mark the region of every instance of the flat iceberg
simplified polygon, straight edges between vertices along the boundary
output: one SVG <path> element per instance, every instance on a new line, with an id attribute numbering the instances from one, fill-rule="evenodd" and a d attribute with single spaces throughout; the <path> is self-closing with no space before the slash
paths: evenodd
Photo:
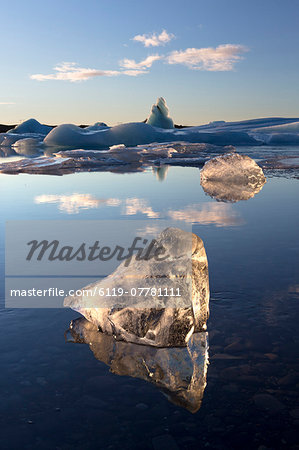
<path id="1" fill-rule="evenodd" d="M 208 332 L 194 333 L 186 347 L 162 348 L 156 348 L 149 346 L 142 346 L 125 342 L 115 341 L 113 337 L 100 332 L 95 325 L 83 318 L 79 318 L 72 321 L 69 328 L 65 333 L 66 341 L 70 343 L 88 344 L 95 358 L 109 366 L 111 372 L 120 376 L 128 376 L 141 379 L 152 384 L 162 391 L 169 401 L 194 413 L 200 409 L 206 385 L 208 362 Z"/>
<path id="2" fill-rule="evenodd" d="M 169 117 L 169 110 L 163 97 L 159 97 L 161 98 L 158 98 L 156 104 L 153 105 L 151 109 L 151 113 L 147 120 L 146 119 L 146 123 L 155 127 L 167 129 L 172 129 L 174 128 L 174 124 L 173 120 Z"/>
<path id="3" fill-rule="evenodd" d="M 200 127 L 191 127 L 179 129 L 164 129 L 153 126 L 147 123 L 133 122 L 109 127 L 104 127 L 98 130 L 93 130 L 83 129 L 75 125 L 69 124 L 60 125 L 52 130 L 44 139 L 44 144 L 48 146 L 76 148 L 97 149 L 105 149 L 115 145 L 135 146 L 155 143 L 161 143 L 183 141 L 191 143 L 206 143 L 225 146 L 226 145 L 259 145 L 259 142 L 245 132 L 236 131 L 222 131 L 213 133 L 201 131 Z"/>
<path id="4" fill-rule="evenodd" d="M 63 150 L 58 151 L 52 147 L 42 147 L 42 144 L 37 140 L 28 138 L 20 140 L 14 144 L 12 148 L 19 154 L 33 155 L 43 149 L 45 157 L 31 158 L 0 164 L 0 172 L 5 173 L 32 173 L 55 174 L 60 175 L 80 171 L 87 171 L 91 170 L 98 171 L 113 169 L 123 172 L 142 171 L 148 166 L 164 164 L 191 166 L 200 166 L 214 154 L 220 154 L 226 151 L 233 151 L 233 146 L 225 147 L 208 144 L 198 143 L 190 144 L 185 142 L 163 143 L 155 143 L 144 145 L 140 145 L 133 147 L 126 147 L 123 145 L 115 145 L 104 151 L 89 149 Z"/>
<path id="5" fill-rule="evenodd" d="M 105 333 L 113 336 L 118 340 L 134 343 L 159 347 L 185 346 L 194 332 L 205 330 L 209 312 L 209 288 L 208 265 L 206 253 L 202 240 L 193 233 L 189 233 L 177 228 L 167 228 L 157 238 L 151 252 L 155 252 L 159 248 L 164 248 L 168 256 L 166 260 L 159 261 L 152 258 L 140 260 L 134 256 L 127 267 L 127 259 L 107 278 L 82 288 L 96 294 L 91 297 L 82 295 L 65 297 L 64 306 L 70 307 L 81 314 Z M 107 289 L 122 289 L 124 293 L 122 297 L 105 296 L 100 294 L 107 292 Z M 151 295 L 134 295 L 141 289 L 149 289 Z M 163 295 L 172 292 L 176 295 Z"/>
<path id="6" fill-rule="evenodd" d="M 284 124 L 274 125 L 266 127 L 261 127 L 254 130 L 252 131 L 257 131 L 261 133 L 299 133 L 299 121 L 297 122 L 293 122 Z"/>
<path id="7" fill-rule="evenodd" d="M 247 200 L 257 194 L 262 188 L 266 181 L 262 168 L 257 165 L 255 161 L 246 155 L 241 155 L 237 153 L 229 153 L 211 159 L 207 161 L 201 171 L 200 175 L 202 188 L 208 195 L 219 200 L 224 201 L 236 202 L 242 200 Z"/>

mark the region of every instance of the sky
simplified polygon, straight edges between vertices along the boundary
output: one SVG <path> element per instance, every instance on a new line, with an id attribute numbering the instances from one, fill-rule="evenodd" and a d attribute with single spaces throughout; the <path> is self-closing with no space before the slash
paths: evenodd
<path id="1" fill-rule="evenodd" d="M 43 123 L 54 124 L 64 123 L 91 124 L 99 121 L 112 125 L 123 122 L 142 121 L 149 115 L 151 106 L 160 95 L 165 98 L 175 123 L 187 125 L 203 124 L 216 120 L 228 121 L 271 116 L 299 117 L 298 59 L 299 29 L 298 25 L 299 7 L 298 0 L 186 0 L 148 0 L 63 0 L 39 1 L 33 0 L 8 2 L 0 0 L 1 26 L 0 115 L 0 123 L 15 124 L 32 117 Z"/>

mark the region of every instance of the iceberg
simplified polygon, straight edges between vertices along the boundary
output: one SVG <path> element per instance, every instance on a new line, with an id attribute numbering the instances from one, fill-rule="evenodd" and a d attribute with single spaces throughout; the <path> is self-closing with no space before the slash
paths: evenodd
<path id="1" fill-rule="evenodd" d="M 45 147 L 63 147 L 71 149 L 107 149 L 112 146 L 118 145 L 133 146 L 182 141 L 190 143 L 203 143 L 223 146 L 230 145 L 294 145 L 298 145 L 299 139 L 299 118 L 262 118 L 235 122 L 215 121 L 201 126 L 175 126 L 171 118 L 164 98 L 160 97 L 152 107 L 150 115 L 145 122 L 139 122 L 125 123 L 111 127 L 102 122 L 98 122 L 85 128 L 72 124 L 63 124 L 56 127 L 41 124 L 35 119 L 27 120 L 6 133 L 0 133 L 0 146 L 10 146 L 20 139 L 32 138 L 42 141 Z"/>
<path id="2" fill-rule="evenodd" d="M 83 288 L 83 294 L 78 296 L 65 297 L 64 306 L 72 308 L 98 327 L 102 332 L 115 337 L 115 339 L 133 343 L 161 347 L 186 346 L 188 341 L 194 332 L 205 330 L 209 312 L 209 288 L 208 265 L 206 253 L 202 240 L 193 233 L 189 233 L 177 228 L 167 228 L 156 238 L 154 246 L 151 250 L 147 249 L 152 256 L 159 247 L 166 250 L 167 259 L 162 261 L 152 258 L 139 260 L 135 255 L 128 266 L 128 259 L 122 262 L 112 274 L 106 278 Z M 102 295 L 110 289 L 122 289 L 123 296 L 117 297 Z M 148 288 L 149 295 L 135 295 Z M 93 292 L 94 296 L 84 296 L 84 291 Z M 171 291 L 173 295 L 168 295 Z"/>
<path id="3" fill-rule="evenodd" d="M 276 125 L 274 124 L 269 126 L 257 128 L 252 130 L 261 133 L 289 133 L 299 133 L 299 120 L 295 122 L 288 123 Z"/>
<path id="4" fill-rule="evenodd" d="M 44 156 L 32 158 L 26 158 L 19 160 L 2 164 L 0 164 L 0 173 L 15 174 L 23 173 L 59 175 L 70 174 L 75 172 L 95 170 L 99 171 L 103 170 L 107 171 L 112 168 L 118 167 L 129 166 L 129 163 L 112 157 L 105 157 L 105 155 L 101 158 L 91 158 L 87 155 L 83 157 L 64 157 L 60 155 L 48 157 Z M 127 171 L 131 171 L 132 167 L 128 167 Z M 133 169 L 137 169 L 134 164 Z"/>
<path id="5" fill-rule="evenodd" d="M 34 134 L 47 135 L 53 128 L 52 126 L 44 125 L 39 122 L 35 119 L 31 118 L 23 122 L 7 132 L 10 134 L 29 134 L 27 133 Z"/>
<path id="6" fill-rule="evenodd" d="M 299 133 L 287 133 L 283 132 L 281 133 L 273 133 L 273 134 L 269 136 L 269 138 L 267 142 L 268 145 L 295 145 L 299 145 Z"/>
<path id="7" fill-rule="evenodd" d="M 45 137 L 53 128 L 53 127 L 46 125 L 40 124 L 37 120 L 33 119 L 28 119 L 5 133 L 0 133 L 0 146 L 5 147 L 9 147 L 13 146 L 16 142 L 20 140 L 24 140 L 33 139 L 39 143 L 43 141 Z"/>
<path id="8" fill-rule="evenodd" d="M 151 113 L 147 120 L 146 119 L 146 123 L 155 127 L 167 129 L 172 129 L 174 128 L 174 124 L 173 120 L 169 117 L 169 110 L 163 97 L 159 97 L 161 98 L 158 98 L 156 104 L 153 105 L 151 109 Z"/>
<path id="9" fill-rule="evenodd" d="M 291 124 L 299 121 L 299 118 L 267 117 L 269 118 L 260 118 L 238 121 L 231 122 L 221 121 L 217 121 L 211 122 L 206 125 L 202 125 L 199 127 L 201 130 L 222 131 L 242 131 L 246 132 L 255 131 L 263 131 L 265 128 Z"/>
<path id="10" fill-rule="evenodd" d="M 88 344 L 95 358 L 109 366 L 111 373 L 122 376 L 128 376 L 141 379 L 154 385 L 164 393 L 169 401 L 194 413 L 200 409 L 206 385 L 208 362 L 208 332 L 194 333 L 186 347 L 164 348 L 156 348 L 148 346 L 142 346 L 125 342 L 115 341 L 113 337 L 100 332 L 95 325 L 83 318 L 79 318 L 72 321 L 69 328 L 65 334 L 66 342 L 71 343 Z"/>
<path id="11" fill-rule="evenodd" d="M 154 128 L 146 124 L 138 122 L 118 125 L 113 127 L 99 127 L 99 129 L 83 129 L 75 125 L 69 124 L 60 125 L 51 131 L 46 137 L 44 141 L 45 145 L 60 147 L 87 148 L 100 148 L 104 149 L 116 145 L 123 144 L 127 146 L 154 142 L 157 134 Z"/>
<path id="12" fill-rule="evenodd" d="M 266 181 L 262 168 L 257 165 L 255 161 L 246 155 L 241 155 L 237 153 L 229 153 L 211 159 L 206 162 L 200 173 L 201 185 L 204 191 L 210 196 L 222 201 L 236 202 L 242 200 L 247 200 L 257 194 L 262 188 Z"/>
<path id="13" fill-rule="evenodd" d="M 259 145 L 259 141 L 250 136 L 246 132 L 224 131 L 218 131 L 214 133 L 201 131 L 200 127 L 192 127 L 180 129 L 164 129 L 155 127 L 147 123 L 133 122 L 109 127 L 104 127 L 100 129 L 94 130 L 83 129 L 75 125 L 67 124 L 60 125 L 52 130 L 44 139 L 44 144 L 48 146 L 90 149 L 106 149 L 112 146 L 124 144 L 126 147 L 156 143 L 162 143 L 182 141 L 193 143 L 206 143 L 223 146 L 230 145 Z"/>

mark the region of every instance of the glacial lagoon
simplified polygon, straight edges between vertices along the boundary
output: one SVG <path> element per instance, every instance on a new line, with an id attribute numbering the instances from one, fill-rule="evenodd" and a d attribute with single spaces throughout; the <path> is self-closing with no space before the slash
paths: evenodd
<path id="1" fill-rule="evenodd" d="M 166 164 L 154 166 L 149 164 L 141 170 L 118 170 L 71 173 L 62 176 L 25 174 L 0 174 L 1 204 L 1 328 L 4 337 L 1 341 L 1 373 L 2 399 L 1 404 L 2 448 L 46 449 L 61 448 L 160 449 L 239 448 L 296 448 L 298 419 L 298 259 L 298 190 L 297 147 L 236 147 L 237 152 L 263 162 L 267 182 L 245 201 L 231 193 L 224 199 L 212 192 L 205 192 L 200 183 L 200 167 L 178 167 Z M 8 309 L 4 307 L 4 225 L 6 220 L 52 220 L 147 219 L 150 226 L 151 220 L 170 219 L 192 224 L 192 230 L 203 240 L 209 262 L 210 294 L 210 314 L 206 332 L 195 333 L 190 341 L 190 349 L 159 349 L 114 341 L 112 336 L 100 335 L 87 325 L 79 314 L 69 309 Z M 151 368 L 156 375 L 150 378 Z"/>

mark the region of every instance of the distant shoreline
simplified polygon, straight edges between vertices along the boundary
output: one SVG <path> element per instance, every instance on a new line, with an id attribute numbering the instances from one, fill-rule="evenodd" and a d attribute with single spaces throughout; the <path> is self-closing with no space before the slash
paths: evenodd
<path id="1" fill-rule="evenodd" d="M 17 126 L 17 124 L 8 125 L 4 124 L 0 124 L 0 133 L 5 133 L 11 130 Z M 185 125 L 187 126 L 179 125 L 175 124 L 174 127 L 177 128 L 188 128 L 189 126 Z M 81 128 L 85 128 L 91 125 L 82 125 L 82 124 L 78 126 Z M 49 125 L 54 128 L 58 126 L 59 125 Z"/>
<path id="2" fill-rule="evenodd" d="M 4 133 L 15 127 L 17 125 L 10 125 L 0 124 L 0 133 Z"/>

